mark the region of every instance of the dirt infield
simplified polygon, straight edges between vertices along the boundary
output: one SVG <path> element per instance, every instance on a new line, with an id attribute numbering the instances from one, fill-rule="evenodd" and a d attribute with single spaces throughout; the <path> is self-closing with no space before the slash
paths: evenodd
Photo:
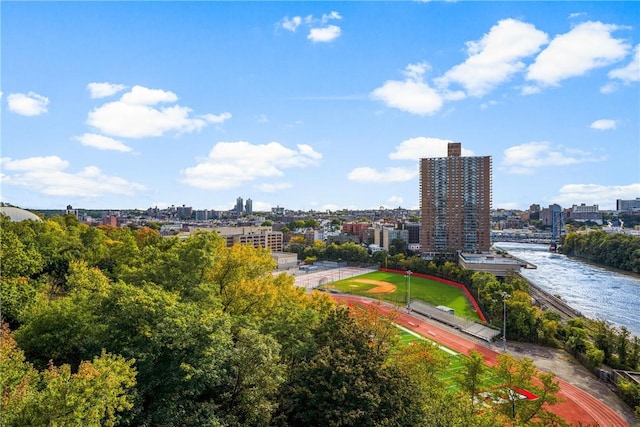
<path id="1" fill-rule="evenodd" d="M 372 284 L 377 286 L 367 291 L 367 293 L 376 294 L 385 294 L 394 292 L 396 290 L 396 286 L 388 282 L 366 279 L 354 279 L 353 282 L 367 284 Z"/>

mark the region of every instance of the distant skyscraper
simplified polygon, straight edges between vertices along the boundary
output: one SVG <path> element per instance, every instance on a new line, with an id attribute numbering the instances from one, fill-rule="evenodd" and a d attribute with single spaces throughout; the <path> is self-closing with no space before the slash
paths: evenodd
<path id="1" fill-rule="evenodd" d="M 252 209 L 252 201 L 250 198 L 246 200 L 245 206 L 245 210 L 247 214 L 252 214 L 253 210 Z"/>
<path id="2" fill-rule="evenodd" d="M 458 251 L 469 252 L 488 251 L 490 247 L 490 217 L 492 186 L 492 161 L 490 156 L 478 157 L 461 157 L 461 143 L 448 143 L 448 157 L 436 158 L 424 158 L 420 160 L 421 246 L 423 253 L 454 253 Z"/>
<path id="3" fill-rule="evenodd" d="M 243 211 L 243 201 L 242 197 L 238 197 L 236 203 L 235 209 L 234 210 L 239 213 L 242 213 Z"/>

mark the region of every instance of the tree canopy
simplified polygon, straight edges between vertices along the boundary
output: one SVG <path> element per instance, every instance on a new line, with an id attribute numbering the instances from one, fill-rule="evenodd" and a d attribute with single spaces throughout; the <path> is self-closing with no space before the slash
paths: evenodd
<path id="1" fill-rule="evenodd" d="M 94 426 L 331 426 L 413 426 L 432 425 L 481 426 L 502 425 L 499 418 L 478 416 L 465 401 L 445 388 L 435 374 L 443 364 L 428 346 L 400 346 L 392 318 L 382 318 L 369 311 L 338 306 L 326 293 L 306 294 L 304 289 L 295 287 L 291 276 L 273 273 L 275 262 L 267 251 L 239 245 L 230 247 L 215 233 L 197 233 L 187 238 L 161 237 L 153 228 L 90 227 L 67 215 L 38 222 L 11 223 L 0 217 L 3 267 L 1 271 L 2 337 L 0 344 L 1 426 L 45 425 Z M 346 244 L 325 249 L 345 261 L 358 261 L 369 255 L 360 245 Z M 638 357 L 630 347 L 624 351 L 627 361 Z M 469 382 L 466 393 L 474 393 L 475 386 Z M 493 292 L 490 279 L 483 285 Z M 617 342 L 617 355 L 623 352 Z"/>

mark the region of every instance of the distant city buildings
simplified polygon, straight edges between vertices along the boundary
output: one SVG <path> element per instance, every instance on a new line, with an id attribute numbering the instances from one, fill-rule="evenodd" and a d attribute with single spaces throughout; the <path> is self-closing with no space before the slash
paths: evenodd
<path id="1" fill-rule="evenodd" d="M 584 202 L 580 205 L 574 205 L 568 210 L 567 214 L 567 218 L 579 222 L 585 222 L 590 221 L 595 223 L 599 225 L 603 225 L 603 213 L 599 209 L 598 205 L 586 205 Z"/>
<path id="2" fill-rule="evenodd" d="M 462 157 L 460 143 L 451 143 L 448 148 L 448 157 L 420 159 L 420 209 L 389 208 L 329 211 L 294 211 L 277 205 L 266 212 L 254 212 L 252 199 L 239 197 L 231 209 L 224 211 L 194 208 L 185 205 L 160 208 L 121 210 L 77 209 L 68 204 L 65 209 L 36 211 L 45 218 L 55 215 L 68 214 L 91 226 L 107 225 L 115 227 L 129 226 L 138 227 L 149 226 L 160 230 L 162 235 L 186 237 L 194 230 L 225 230 L 221 233 L 229 245 L 238 243 L 268 248 L 275 252 L 286 252 L 291 237 L 298 236 L 309 246 L 319 241 L 329 244 L 356 243 L 368 248 L 370 253 L 378 251 L 415 253 L 427 258 L 437 255 L 454 255 L 458 252 L 480 255 L 490 251 L 492 243 L 498 241 L 523 241 L 539 243 L 557 242 L 566 229 L 565 224 L 570 224 L 576 229 L 584 224 L 586 230 L 598 225 L 606 232 L 640 234 L 640 198 L 617 201 L 616 210 L 602 211 L 597 204 L 590 205 L 583 203 L 565 209 L 555 203 L 544 209 L 538 204 L 531 204 L 527 210 L 509 209 L 491 209 L 491 157 Z M 293 222 L 306 222 L 313 218 L 312 226 L 292 227 Z M 18 209 L 8 206 L 7 211 L 14 212 Z M 477 257 L 467 256 L 468 260 L 477 261 Z"/>
<path id="3" fill-rule="evenodd" d="M 619 212 L 640 212 L 640 196 L 639 198 L 628 200 L 616 199 L 616 210 Z"/>
<path id="4" fill-rule="evenodd" d="M 421 250 L 424 256 L 429 257 L 438 254 L 453 254 L 459 251 L 472 252 L 488 251 L 491 245 L 490 220 L 492 181 L 492 160 L 490 156 L 476 157 L 461 157 L 461 143 L 448 143 L 448 157 L 434 158 L 424 158 L 420 160 Z"/>

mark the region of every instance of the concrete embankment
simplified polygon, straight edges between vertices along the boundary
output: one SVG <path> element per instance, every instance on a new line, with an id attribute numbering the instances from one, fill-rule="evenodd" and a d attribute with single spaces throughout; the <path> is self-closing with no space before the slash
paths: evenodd
<path id="1" fill-rule="evenodd" d="M 535 303 L 544 309 L 549 309 L 558 313 L 564 321 L 579 317 L 583 317 L 581 313 L 556 296 L 551 294 L 538 286 L 527 279 L 520 275 L 520 277 L 529 283 L 531 297 L 535 300 Z"/>

